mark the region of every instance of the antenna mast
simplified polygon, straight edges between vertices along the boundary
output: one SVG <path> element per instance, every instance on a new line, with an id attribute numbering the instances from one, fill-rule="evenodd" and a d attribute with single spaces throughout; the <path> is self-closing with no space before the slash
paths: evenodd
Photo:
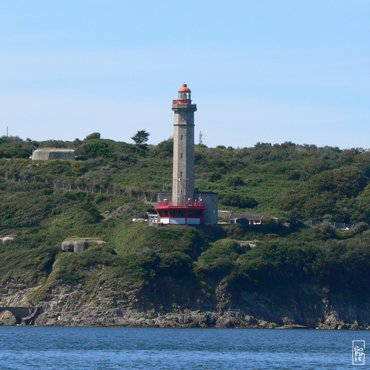
<path id="1" fill-rule="evenodd" d="M 202 137 L 203 139 L 203 135 L 201 131 L 199 133 L 199 145 L 202 145 L 203 144 Z"/>

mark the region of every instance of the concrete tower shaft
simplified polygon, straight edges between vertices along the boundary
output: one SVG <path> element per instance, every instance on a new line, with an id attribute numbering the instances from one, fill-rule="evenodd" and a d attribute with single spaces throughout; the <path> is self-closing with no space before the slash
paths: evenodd
<path id="1" fill-rule="evenodd" d="M 191 91 L 184 83 L 178 91 L 178 99 L 173 100 L 172 109 L 174 112 L 174 133 L 173 168 L 172 202 L 176 204 L 182 204 L 190 200 L 194 201 L 194 183 L 195 179 L 194 158 L 194 113 L 197 109 L 196 105 L 191 103 Z"/>

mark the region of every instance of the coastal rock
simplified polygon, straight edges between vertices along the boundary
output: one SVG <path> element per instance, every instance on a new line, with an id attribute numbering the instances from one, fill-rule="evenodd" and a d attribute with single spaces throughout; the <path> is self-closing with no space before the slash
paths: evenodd
<path id="1" fill-rule="evenodd" d="M 216 323 L 216 327 L 223 328 L 232 328 L 236 326 L 236 319 L 232 317 L 221 317 L 217 319 Z"/>
<path id="2" fill-rule="evenodd" d="M 0 313 L 0 325 L 9 326 L 11 326 L 16 324 L 16 319 L 13 314 L 7 311 Z"/>
<path id="3" fill-rule="evenodd" d="M 9 280 L 4 284 L 0 298 L 0 306 L 35 306 L 34 297 L 44 297 L 37 304 L 40 308 L 39 314 L 23 324 L 46 326 L 117 326 L 190 328 L 194 327 L 205 328 L 211 327 L 226 328 L 279 328 L 283 329 L 304 328 L 333 329 L 349 329 L 354 330 L 370 328 L 370 307 L 365 305 L 356 307 L 354 302 L 343 302 L 340 296 L 330 301 L 324 300 L 311 306 L 307 304 L 303 306 L 291 303 L 289 307 L 277 307 L 273 301 L 255 294 L 247 296 L 247 303 L 227 310 L 220 310 L 216 301 L 214 306 L 209 306 L 205 310 L 200 306 L 196 308 L 183 308 L 178 304 L 167 310 L 163 307 L 154 308 L 153 302 L 149 302 L 153 307 L 145 306 L 140 298 L 141 291 L 137 290 L 120 290 L 114 285 L 114 281 L 108 281 L 101 285 L 87 286 L 81 283 L 69 284 L 57 283 L 47 289 L 42 285 L 31 287 L 18 281 Z M 7 323 L 14 323 L 14 318 L 7 313 Z M 229 300 L 231 296 L 221 295 L 225 303 Z M 41 290 L 42 294 L 37 294 Z"/>

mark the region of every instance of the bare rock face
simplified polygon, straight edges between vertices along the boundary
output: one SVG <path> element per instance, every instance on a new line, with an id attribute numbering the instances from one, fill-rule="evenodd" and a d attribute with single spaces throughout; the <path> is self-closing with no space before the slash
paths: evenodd
<path id="1" fill-rule="evenodd" d="M 227 291 L 222 287 L 218 290 L 220 301 L 209 302 L 190 305 L 175 304 L 170 307 L 159 307 L 161 297 L 149 296 L 153 300 L 146 304 L 140 287 L 123 287 L 114 280 L 106 280 L 97 284 L 87 285 L 81 282 L 71 284 L 61 281 L 51 282 L 41 300 L 33 300 L 39 289 L 44 290 L 44 284 L 32 287 L 17 281 L 8 281 L 3 284 L 0 296 L 0 306 L 6 307 L 19 306 L 40 308 L 22 322 L 23 325 L 58 326 L 124 326 L 147 327 L 179 327 L 262 328 L 285 328 L 350 329 L 370 329 L 370 303 L 351 301 L 340 295 L 314 301 L 301 301 L 291 300 L 288 306 L 279 306 L 275 301 L 257 293 L 249 294 L 243 302 L 233 303 Z M 11 312 L 0 313 L 0 325 L 15 325 L 16 321 Z M 150 305 L 154 300 L 157 305 Z"/>
<path id="2" fill-rule="evenodd" d="M 16 323 L 16 319 L 14 315 L 8 311 L 6 311 L 1 313 L 0 314 L 0 325 L 9 326 L 15 325 Z"/>
<path id="3" fill-rule="evenodd" d="M 175 304 L 171 307 L 144 304 L 142 298 L 143 291 L 138 288 L 133 289 L 123 288 L 112 281 L 105 281 L 105 283 L 87 287 L 84 283 L 70 284 L 58 284 L 52 287 L 43 302 L 37 302 L 43 310 L 35 321 L 34 325 L 73 326 L 121 326 L 144 327 L 195 327 L 244 328 L 279 328 L 283 329 L 304 328 L 331 329 L 370 329 L 370 305 L 359 306 L 354 302 L 346 302 L 343 297 L 338 297 L 338 301 L 325 299 L 311 302 L 307 301 L 301 302 L 291 301 L 289 306 L 279 307 L 274 301 L 256 293 L 247 296 L 247 300 L 237 305 L 230 305 L 230 297 L 221 286 L 218 292 L 222 304 L 216 301 L 211 305 L 195 305 L 191 308 Z M 150 296 L 152 300 L 159 299 L 154 296 Z"/>
<path id="4" fill-rule="evenodd" d="M 219 317 L 216 322 L 216 327 L 223 328 L 232 328 L 236 326 L 236 322 L 235 318 L 231 317 Z"/>
<path id="5" fill-rule="evenodd" d="M 137 292 L 117 290 L 114 286 L 101 286 L 89 291 L 82 283 L 73 285 L 60 285 L 53 288 L 43 302 L 39 302 L 40 309 L 34 319 L 23 323 L 25 325 L 52 326 L 121 326 L 144 327 L 179 327 L 190 328 L 194 327 L 245 328 L 280 328 L 284 329 L 303 328 L 332 329 L 370 329 L 369 321 L 347 321 L 343 319 L 343 314 L 333 309 L 319 316 L 311 316 L 306 319 L 298 320 L 294 319 L 294 312 L 285 312 L 285 316 L 278 317 L 275 310 L 266 317 L 266 310 L 252 313 L 245 307 L 223 311 L 213 310 L 199 310 L 177 307 L 170 311 L 153 309 L 144 307 L 138 308 L 137 303 Z M 15 325 L 15 318 L 8 312 L 0 315 L 0 325 Z"/>
<path id="6" fill-rule="evenodd" d="M 61 245 L 61 249 L 66 252 L 71 252 L 78 253 L 82 252 L 90 247 L 94 245 L 100 245 L 105 243 L 104 241 L 91 238 L 82 238 L 80 239 L 67 239 L 63 241 Z"/>

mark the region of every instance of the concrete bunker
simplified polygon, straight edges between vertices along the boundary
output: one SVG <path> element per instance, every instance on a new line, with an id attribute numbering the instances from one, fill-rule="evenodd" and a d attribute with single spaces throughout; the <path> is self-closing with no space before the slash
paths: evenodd
<path id="1" fill-rule="evenodd" d="M 63 241 L 61 245 L 61 249 L 65 252 L 69 252 L 80 253 L 84 251 L 90 247 L 96 245 L 100 245 L 105 244 L 105 241 L 92 238 L 79 238 L 73 239 L 75 238 L 71 239 L 67 239 Z"/>
<path id="2" fill-rule="evenodd" d="M 66 148 L 39 148 L 34 151 L 32 155 L 32 160 L 75 160 L 75 153 L 74 149 Z"/>

